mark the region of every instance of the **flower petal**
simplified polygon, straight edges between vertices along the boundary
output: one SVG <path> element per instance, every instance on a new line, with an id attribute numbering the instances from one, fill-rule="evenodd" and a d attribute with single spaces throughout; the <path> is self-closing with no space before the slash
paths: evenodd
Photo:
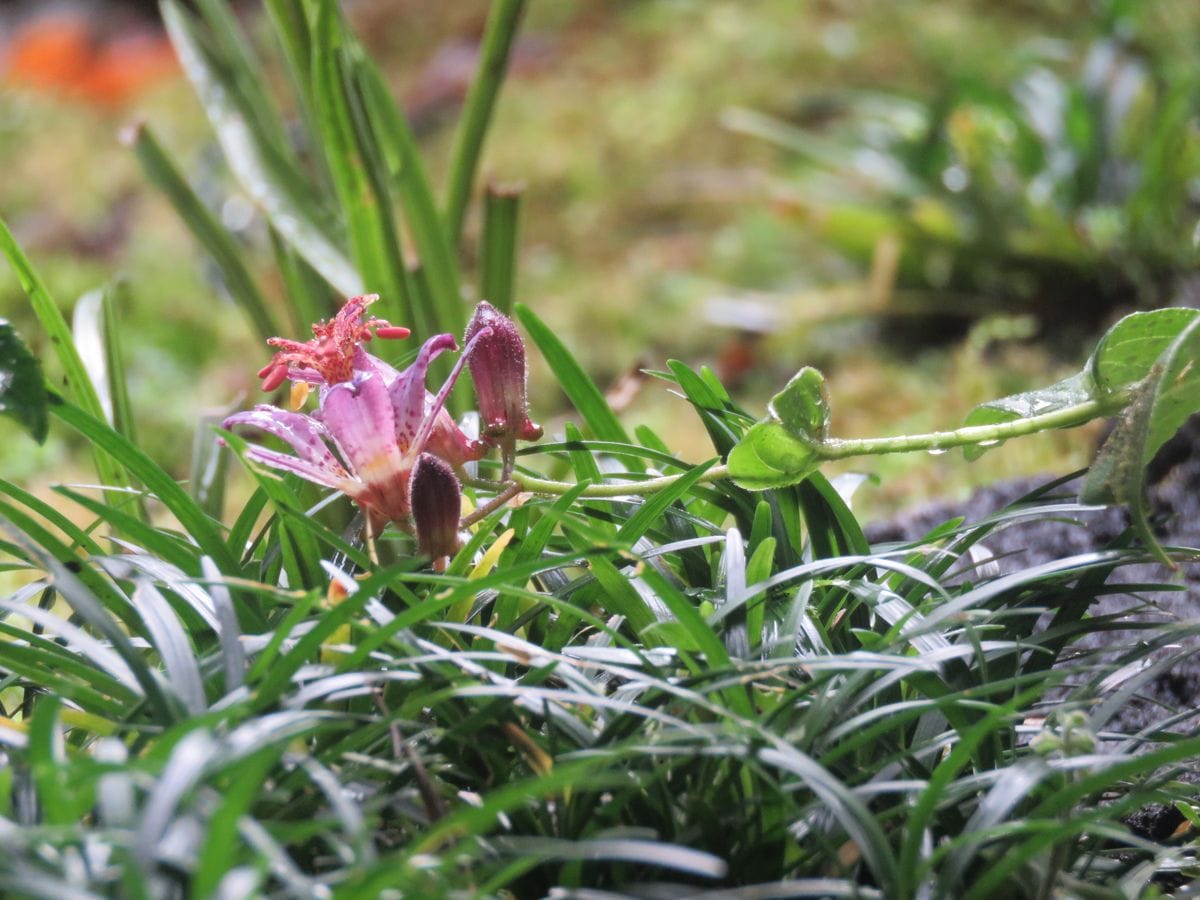
<path id="1" fill-rule="evenodd" d="M 485 327 L 468 342 L 452 370 L 431 403 L 423 403 L 424 417 L 420 428 L 413 437 L 406 451 L 407 456 L 414 458 L 422 451 L 438 423 L 439 416 L 444 410 L 445 401 L 472 353 L 479 343 L 491 335 L 491 329 Z"/>
<path id="2" fill-rule="evenodd" d="M 457 468 L 467 462 L 482 459 L 488 451 L 488 445 L 485 441 L 472 439 L 460 429 L 443 405 L 435 414 L 427 412 L 433 419 L 432 429 L 424 448 Z M 436 399 L 432 393 L 427 392 L 427 411 L 431 411 Z"/>
<path id="3" fill-rule="evenodd" d="M 431 362 L 444 351 L 457 349 L 457 342 L 451 334 L 441 334 L 431 338 L 423 344 L 415 361 L 392 382 L 389 389 L 394 408 L 395 440 L 403 451 L 415 458 L 422 448 L 416 440 L 422 429 L 422 425 L 431 414 L 436 414 L 436 407 L 429 411 L 426 405 L 426 380 L 428 368 Z"/>
<path id="4" fill-rule="evenodd" d="M 412 462 L 407 460 L 394 441 L 394 421 L 391 397 L 378 373 L 358 372 L 353 381 L 335 385 L 324 391 L 319 414 L 361 484 L 355 499 L 371 513 L 373 523 L 387 518 L 402 525 L 409 519 L 409 478 Z"/>
<path id="5" fill-rule="evenodd" d="M 250 426 L 271 434 L 287 442 L 299 456 L 309 463 L 339 474 L 342 478 L 348 474 L 330 451 L 325 441 L 330 436 L 324 425 L 306 415 L 289 411 L 261 403 L 251 410 L 235 413 L 224 420 L 223 427 L 229 429 L 237 425 Z"/>
<path id="6" fill-rule="evenodd" d="M 292 455 L 253 445 L 248 447 L 245 453 L 246 458 L 272 468 L 292 473 L 311 482 L 327 487 L 339 490 L 355 498 L 361 493 L 362 485 L 342 471 L 340 475 L 329 469 L 317 466 Z"/>

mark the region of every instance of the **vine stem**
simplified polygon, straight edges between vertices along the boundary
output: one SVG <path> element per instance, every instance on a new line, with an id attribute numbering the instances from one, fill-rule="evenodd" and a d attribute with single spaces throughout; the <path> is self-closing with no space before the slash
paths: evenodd
<path id="1" fill-rule="evenodd" d="M 823 441 L 804 441 L 817 459 L 823 461 L 893 453 L 947 450 L 958 447 L 986 445 L 1047 430 L 1076 427 L 1098 418 L 1114 414 L 1128 403 L 1131 394 L 1127 388 L 1099 399 L 1090 400 L 1065 408 L 1008 422 L 963 427 L 955 430 L 889 437 L 860 439 L 827 439 Z M 587 485 L 580 495 L 585 498 L 625 497 L 652 494 L 669 487 L 686 473 L 641 480 Z M 576 483 L 544 479 L 518 472 L 510 474 L 510 480 L 501 482 L 482 479 L 466 479 L 465 483 L 477 489 L 510 491 L 515 484 L 522 492 L 561 495 L 577 487 Z M 714 465 L 700 477 L 697 483 L 710 483 L 730 477 L 729 465 Z"/>

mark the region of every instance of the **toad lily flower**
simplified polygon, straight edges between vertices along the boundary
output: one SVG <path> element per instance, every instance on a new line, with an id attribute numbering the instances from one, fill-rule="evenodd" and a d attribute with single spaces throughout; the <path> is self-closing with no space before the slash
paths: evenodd
<path id="1" fill-rule="evenodd" d="M 459 349 L 452 334 L 432 336 L 421 348 L 415 361 L 402 372 L 366 352 L 361 345 L 373 335 L 383 338 L 404 337 L 408 332 L 378 319 L 362 319 L 374 297 L 358 297 L 349 301 L 331 322 L 314 325 L 314 340 L 304 343 L 275 338 L 269 342 L 280 350 L 260 374 L 265 389 L 275 389 L 286 379 L 319 386 L 319 407 L 311 416 L 265 405 L 227 417 L 223 427 L 252 426 L 284 440 L 295 451 L 295 455 L 251 445 L 246 454 L 248 459 L 348 494 L 366 514 L 373 533 L 377 534 L 388 521 L 413 531 L 413 473 L 425 455 L 456 467 L 485 455 L 486 443 L 471 440 L 458 429 L 443 404 L 471 353 L 491 335 L 491 328 L 479 330 L 469 342 L 444 385 L 435 396 L 425 386 L 429 364 L 444 351 Z M 446 480 L 439 469 L 433 476 L 438 489 L 423 491 L 423 496 L 443 497 L 455 524 L 460 510 L 457 483 L 450 472 L 455 491 L 444 489 Z M 419 539 L 422 547 L 445 556 L 451 543 L 442 520 L 425 509 L 421 518 L 436 522 L 437 535 Z"/>
<path id="2" fill-rule="evenodd" d="M 484 426 L 483 432 L 485 439 L 499 447 L 503 455 L 505 478 L 510 473 L 517 439 L 532 441 L 542 437 L 543 429 L 529 419 L 527 403 L 527 372 L 523 342 L 513 322 L 485 300 L 479 303 L 467 327 L 464 339 L 469 342 L 480 341 L 470 360 L 470 366 Z"/>

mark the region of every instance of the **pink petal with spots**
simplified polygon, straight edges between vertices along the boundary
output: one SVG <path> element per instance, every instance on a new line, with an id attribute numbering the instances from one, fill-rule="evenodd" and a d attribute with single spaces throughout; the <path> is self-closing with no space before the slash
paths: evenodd
<path id="1" fill-rule="evenodd" d="M 287 411 L 269 405 L 259 404 L 252 410 L 233 414 L 224 421 L 223 426 L 228 429 L 237 425 L 250 426 L 271 434 L 287 442 L 302 459 L 313 465 L 342 477 L 347 477 L 346 471 L 330 451 L 325 441 L 330 435 L 324 425 L 306 415 Z"/>
<path id="2" fill-rule="evenodd" d="M 257 446 L 249 446 L 245 453 L 245 458 L 271 468 L 293 473 L 313 483 L 338 490 L 356 498 L 362 490 L 362 484 L 349 477 L 342 469 L 341 476 L 331 470 L 317 466 L 291 455 Z"/>
<path id="3" fill-rule="evenodd" d="M 431 338 L 423 344 L 415 361 L 391 383 L 389 390 L 394 408 L 395 430 L 395 439 L 405 453 L 415 458 L 422 448 L 416 440 L 429 413 L 426 408 L 426 380 L 428 368 L 431 362 L 444 351 L 457 349 L 457 342 L 451 334 L 441 334 Z M 436 407 L 432 412 L 436 415 Z"/>

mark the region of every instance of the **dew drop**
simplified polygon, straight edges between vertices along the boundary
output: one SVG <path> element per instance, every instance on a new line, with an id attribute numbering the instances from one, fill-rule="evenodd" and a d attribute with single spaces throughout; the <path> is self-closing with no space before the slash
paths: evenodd
<path id="1" fill-rule="evenodd" d="M 939 456 L 945 454 L 948 450 L 945 448 L 934 448 L 927 451 L 929 455 L 934 456 Z"/>

